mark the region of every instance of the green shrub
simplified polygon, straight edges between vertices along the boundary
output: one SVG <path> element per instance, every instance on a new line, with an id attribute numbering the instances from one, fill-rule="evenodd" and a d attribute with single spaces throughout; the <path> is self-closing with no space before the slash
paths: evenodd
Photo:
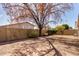
<path id="1" fill-rule="evenodd" d="M 64 31 L 65 29 L 65 27 L 63 26 L 58 26 L 56 27 L 57 31 Z"/>
<path id="2" fill-rule="evenodd" d="M 48 35 L 56 34 L 57 30 L 54 28 L 50 30 L 48 30 Z"/>
<path id="3" fill-rule="evenodd" d="M 62 35 L 65 29 L 65 27 L 63 26 L 58 26 L 56 27 L 57 31 L 57 32 L 61 32 Z"/>
<path id="4" fill-rule="evenodd" d="M 29 38 L 33 38 L 38 37 L 38 32 L 36 31 L 31 31 L 29 32 L 28 30 L 27 37 Z"/>
<path id="5" fill-rule="evenodd" d="M 65 27 L 65 29 L 69 29 L 69 26 L 70 25 L 66 24 L 61 25 Z"/>

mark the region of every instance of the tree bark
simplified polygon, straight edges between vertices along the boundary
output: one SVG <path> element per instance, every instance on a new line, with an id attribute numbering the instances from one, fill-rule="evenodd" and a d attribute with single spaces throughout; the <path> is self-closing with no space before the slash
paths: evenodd
<path id="1" fill-rule="evenodd" d="M 63 35 L 63 31 L 61 31 L 62 36 Z"/>
<path id="2" fill-rule="evenodd" d="M 43 28 L 39 27 L 39 36 L 42 36 L 42 29 Z"/>

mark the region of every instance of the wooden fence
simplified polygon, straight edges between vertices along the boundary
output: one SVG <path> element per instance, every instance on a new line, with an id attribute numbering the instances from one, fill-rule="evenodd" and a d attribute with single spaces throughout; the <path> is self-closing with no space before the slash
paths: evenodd
<path id="1" fill-rule="evenodd" d="M 60 32 L 55 33 L 58 35 L 73 35 L 77 34 L 77 30 L 73 29 L 69 29 L 71 30 L 64 30 L 63 33 L 59 31 Z"/>
<path id="2" fill-rule="evenodd" d="M 35 31 L 37 30 L 26 29 L 28 30 L 24 29 L 20 29 L 10 28 L 0 28 L 0 42 L 3 41 L 7 41 L 11 40 L 22 39 L 27 38 L 27 32 L 30 33 L 31 31 Z"/>
<path id="3" fill-rule="evenodd" d="M 28 29 L 23 29 L 11 28 L 0 28 L 0 42 L 5 41 L 16 40 L 28 38 L 28 33 L 32 33 L 30 32 L 35 31 L 38 33 L 39 33 L 38 30 Z M 43 34 L 47 31 L 43 30 L 42 33 Z"/>
<path id="4" fill-rule="evenodd" d="M 28 38 L 28 33 L 32 33 L 30 32 L 35 31 L 39 33 L 38 30 L 28 29 L 22 29 L 10 28 L 0 28 L 0 42 L 4 41 L 15 40 L 23 39 Z M 63 32 L 63 35 L 73 35 L 78 32 L 77 31 L 77 30 L 66 30 Z M 46 30 L 44 30 L 43 29 L 42 34 L 46 33 Z M 61 36 L 62 33 L 60 32 L 55 33 L 59 35 L 60 34 Z"/>

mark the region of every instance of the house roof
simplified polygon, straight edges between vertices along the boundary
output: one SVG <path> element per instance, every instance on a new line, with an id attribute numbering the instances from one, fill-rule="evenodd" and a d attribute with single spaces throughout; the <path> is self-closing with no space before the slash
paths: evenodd
<path id="1" fill-rule="evenodd" d="M 29 22 L 22 22 L 20 23 L 11 24 L 0 26 L 1 27 L 5 27 L 15 25 L 19 24 L 17 25 L 27 23 L 33 26 L 35 26 L 35 25 Z"/>
<path id="2" fill-rule="evenodd" d="M 21 22 L 17 23 L 11 24 L 8 25 L 13 25 L 20 24 L 27 23 L 31 25 L 35 26 L 33 23 L 29 22 Z"/>

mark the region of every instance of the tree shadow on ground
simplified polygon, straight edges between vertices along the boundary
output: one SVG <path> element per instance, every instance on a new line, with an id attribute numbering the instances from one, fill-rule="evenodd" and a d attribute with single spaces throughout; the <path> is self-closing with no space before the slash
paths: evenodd
<path id="1" fill-rule="evenodd" d="M 15 49 L 17 51 L 14 53 L 19 54 L 23 56 L 27 55 L 27 53 L 26 54 L 22 52 L 22 50 L 20 51 L 20 49 L 24 49 L 26 52 L 28 48 L 34 50 L 34 51 L 30 51 L 28 52 L 29 53 L 29 52 L 34 52 L 35 51 L 36 52 L 37 51 L 39 56 L 44 56 L 50 53 L 53 50 L 54 51 L 54 54 L 52 54 L 53 56 L 62 56 L 62 54 L 60 53 L 60 51 L 59 52 L 57 48 L 55 48 L 55 46 L 53 45 L 55 39 L 52 39 L 52 38 L 46 38 L 46 37 L 38 38 L 38 39 L 41 39 L 41 41 L 43 44 L 44 42 L 48 42 L 48 44 L 50 48 L 48 50 L 44 51 L 45 53 L 42 52 L 42 51 L 38 51 L 36 50 L 36 48 L 33 48 L 34 45 L 33 44 L 37 44 L 37 43 L 40 43 L 41 44 L 40 42 L 35 42 L 36 43 L 26 44 L 26 43 L 22 44 L 23 47 L 19 48 L 18 50 L 17 49 Z M 45 40 L 42 40 L 42 39 L 45 39 Z M 31 46 L 31 45 L 33 45 Z M 28 45 L 29 45 L 29 46 Z M 28 46 L 28 47 L 27 47 Z M 17 52 L 18 51 L 18 52 Z"/>
<path id="2" fill-rule="evenodd" d="M 1 41 L 0 44 L 1 45 L 9 44 L 19 42 L 29 40 L 37 40 L 37 38 L 20 38 L 22 39 L 17 39 L 4 41 Z"/>
<path id="3" fill-rule="evenodd" d="M 4 39 L 7 41 L 0 41 L 0 45 L 2 45 L 14 43 L 23 41 L 28 40 L 38 40 L 39 38 L 40 37 L 37 37 L 33 38 L 22 38 L 10 40 Z M 47 36 L 43 36 L 41 37 L 45 37 Z"/>
<path id="4" fill-rule="evenodd" d="M 74 46 L 79 48 L 79 42 L 74 42 L 76 43 L 72 42 L 64 41 L 60 41 L 60 42 L 70 46 Z"/>

